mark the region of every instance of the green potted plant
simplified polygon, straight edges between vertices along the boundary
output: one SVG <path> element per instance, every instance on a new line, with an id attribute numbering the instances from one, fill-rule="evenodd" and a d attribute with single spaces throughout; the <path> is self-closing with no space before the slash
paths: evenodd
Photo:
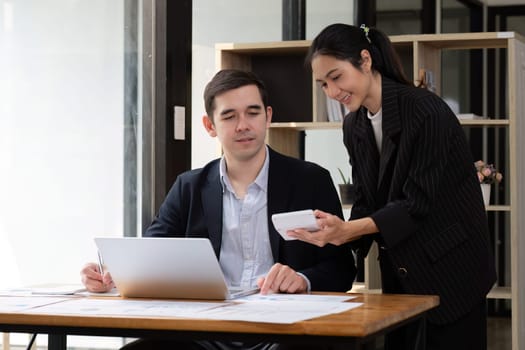
<path id="1" fill-rule="evenodd" d="M 342 204 L 353 204 L 355 195 L 355 190 L 354 186 L 350 181 L 350 177 L 347 177 L 339 167 L 338 169 L 339 173 L 343 182 L 338 185 Z"/>

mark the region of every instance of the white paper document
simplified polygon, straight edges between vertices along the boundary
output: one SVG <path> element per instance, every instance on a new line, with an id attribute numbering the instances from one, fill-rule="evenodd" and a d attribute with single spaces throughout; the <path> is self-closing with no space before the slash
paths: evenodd
<path id="1" fill-rule="evenodd" d="M 259 293 L 256 294 L 237 299 L 236 301 L 244 302 L 253 301 L 284 301 L 307 302 L 342 302 L 356 298 L 352 295 L 330 295 L 308 294 L 294 294 L 278 293 L 263 295 Z"/>
<path id="2" fill-rule="evenodd" d="M 360 306 L 363 303 L 345 302 L 321 302 L 321 303 L 290 301 L 262 301 L 258 302 L 243 302 L 225 307 L 206 310 L 199 313 L 198 317 L 203 318 L 219 320 L 232 320 L 258 322 L 288 324 L 306 320 L 331 314 L 343 312 Z"/>
<path id="3" fill-rule="evenodd" d="M 105 292 L 90 292 L 86 290 L 85 290 L 75 293 L 75 295 L 89 297 L 87 296 L 100 297 L 119 297 L 120 295 L 119 291 L 115 288 L 114 288 L 109 291 Z"/>
<path id="4" fill-rule="evenodd" d="M 226 305 L 228 303 L 206 302 L 187 302 L 163 300 L 144 300 L 106 299 L 76 298 L 57 304 L 49 305 L 39 308 L 31 310 L 31 313 L 44 313 L 92 315 L 131 316 L 156 316 L 179 317 L 196 317 L 202 311 Z"/>
<path id="5" fill-rule="evenodd" d="M 43 284 L 41 285 L 29 286 L 25 287 L 9 288 L 11 289 L 0 290 L 0 295 L 9 296 L 19 296 L 42 295 L 72 295 L 79 292 L 87 290 L 80 284 Z"/>
<path id="6" fill-rule="evenodd" d="M 148 300 L 101 298 L 28 296 L 24 297 L 0 297 L 0 312 L 16 312 L 21 311 L 34 314 L 79 315 L 141 316 L 194 318 L 287 324 L 350 310 L 363 304 L 362 303 L 344 302 L 355 297 L 350 295 L 340 295 L 278 294 L 261 295 L 257 294 L 227 302 L 203 302 L 168 300 Z"/>
<path id="7" fill-rule="evenodd" d="M 58 303 L 65 300 L 64 298 L 50 297 L 41 297 L 19 296 L 9 296 L 1 297 L 0 295 L 0 312 L 15 312 L 26 311 L 33 308 L 44 306 L 50 304 Z"/>
<path id="8" fill-rule="evenodd" d="M 41 285 L 30 287 L 32 294 L 37 295 L 72 295 L 76 293 L 81 292 L 86 290 L 84 286 L 79 284 L 44 284 L 46 285 Z"/>

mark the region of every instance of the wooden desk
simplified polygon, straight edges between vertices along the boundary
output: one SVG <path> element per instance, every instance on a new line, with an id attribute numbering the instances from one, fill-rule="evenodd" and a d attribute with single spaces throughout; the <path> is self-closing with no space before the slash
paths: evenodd
<path id="1" fill-rule="evenodd" d="M 0 313 L 0 331 L 8 332 L 43 333 L 49 334 L 49 349 L 66 349 L 66 335 L 84 335 L 130 337 L 175 337 L 189 339 L 255 340 L 271 342 L 287 342 L 291 343 L 299 341 L 314 344 L 345 343 L 349 349 L 365 349 L 372 345 L 378 336 L 409 322 L 420 322 L 423 339 L 425 332 L 425 313 L 439 304 L 438 297 L 433 296 L 386 295 L 378 294 L 359 294 L 352 301 L 363 302 L 363 306 L 338 314 L 330 315 L 292 324 L 276 324 L 161 317 L 101 316 L 83 316 L 52 314 L 7 313 Z"/>

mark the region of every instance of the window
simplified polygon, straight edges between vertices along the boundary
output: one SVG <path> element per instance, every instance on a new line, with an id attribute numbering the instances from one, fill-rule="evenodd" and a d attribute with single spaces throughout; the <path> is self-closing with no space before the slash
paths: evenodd
<path id="1" fill-rule="evenodd" d="M 130 162 L 136 164 L 140 130 L 137 94 L 129 93 L 130 86 L 136 89 L 137 71 L 136 46 L 129 46 L 130 36 L 129 17 L 128 7 L 138 2 L 100 0 L 85 2 L 58 0 L 52 2 L 0 0 L 0 134 L 0 262 L 4 272 L 0 287 L 53 282 L 78 283 L 81 265 L 97 257 L 92 237 L 104 235 L 123 236 L 125 205 L 136 206 L 136 202 L 124 201 L 125 193 L 136 192 L 137 175 L 125 182 L 124 171 Z M 133 113 L 133 119 L 125 113 Z"/>

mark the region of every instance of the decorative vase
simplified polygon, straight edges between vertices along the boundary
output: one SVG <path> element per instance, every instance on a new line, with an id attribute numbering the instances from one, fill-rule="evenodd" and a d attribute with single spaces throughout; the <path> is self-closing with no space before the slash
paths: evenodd
<path id="1" fill-rule="evenodd" d="M 483 197 L 483 199 L 485 206 L 489 206 L 491 190 L 491 185 L 489 184 L 480 184 Z"/>
<path id="2" fill-rule="evenodd" d="M 342 204 L 353 204 L 354 200 L 355 192 L 354 185 L 352 184 L 339 184 L 339 190 Z"/>

